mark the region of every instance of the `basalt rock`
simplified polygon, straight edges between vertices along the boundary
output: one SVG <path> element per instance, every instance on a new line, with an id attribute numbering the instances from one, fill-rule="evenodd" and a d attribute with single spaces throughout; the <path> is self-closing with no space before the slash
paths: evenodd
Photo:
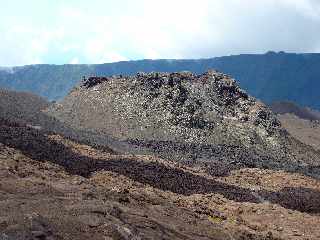
<path id="1" fill-rule="evenodd" d="M 227 75 L 214 71 L 209 71 L 199 76 L 189 72 L 169 73 L 139 73 L 133 76 L 91 77 L 72 90 L 64 100 L 54 105 L 49 109 L 48 113 L 76 128 L 93 131 L 111 136 L 121 141 L 132 144 L 132 153 L 149 152 L 157 153 L 162 157 L 195 164 L 208 164 L 217 169 L 224 169 L 237 168 L 245 166 L 283 169 L 317 175 L 319 171 L 318 165 L 319 153 L 307 148 L 302 144 L 294 139 L 284 130 L 274 114 L 265 105 L 249 95 L 237 85 L 236 81 Z"/>
<path id="2" fill-rule="evenodd" d="M 62 136 L 49 134 L 43 130 L 32 128 L 0 118 L 0 239 L 20 240 L 31 239 L 142 239 L 180 240 L 184 239 L 247 240 L 261 240 L 306 239 L 315 240 L 319 239 L 320 186 L 318 180 L 303 176 L 282 171 L 262 170 L 257 168 L 237 170 L 225 177 L 213 177 L 197 168 L 190 167 L 170 161 L 150 156 L 119 155 L 110 149 L 101 150 L 73 141 Z"/>

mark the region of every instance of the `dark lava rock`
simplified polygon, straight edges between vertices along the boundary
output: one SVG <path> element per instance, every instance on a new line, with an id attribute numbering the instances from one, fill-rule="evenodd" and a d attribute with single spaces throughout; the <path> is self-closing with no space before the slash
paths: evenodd
<path id="1" fill-rule="evenodd" d="M 162 157 L 194 165 L 201 165 L 208 169 L 216 169 L 219 173 L 242 167 L 257 167 L 283 169 L 290 171 L 297 171 L 313 175 L 318 175 L 319 169 L 317 164 L 320 154 L 306 147 L 298 141 L 291 138 L 268 107 L 249 95 L 236 84 L 235 80 L 224 74 L 214 71 L 209 71 L 199 76 L 189 72 L 171 73 L 139 73 L 133 76 L 93 77 L 86 79 L 81 86 L 74 88 L 64 100 L 50 107 L 48 113 L 75 128 L 107 135 L 130 145 L 125 151 L 132 153 L 156 153 Z"/>

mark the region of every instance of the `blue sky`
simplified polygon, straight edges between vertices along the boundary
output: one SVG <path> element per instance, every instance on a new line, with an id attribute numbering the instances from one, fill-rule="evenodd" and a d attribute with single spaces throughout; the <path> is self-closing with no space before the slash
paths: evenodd
<path id="1" fill-rule="evenodd" d="M 160 58 L 202 58 L 243 53 L 262 53 L 269 50 L 295 52 L 320 52 L 320 1 L 316 0 L 165 0 L 158 1 L 152 0 L 93 0 L 89 1 L 79 0 L 0 0 L 0 66 L 9 66 L 42 63 L 53 63 L 57 64 L 74 63 L 98 63 L 147 58 L 155 59 Z"/>

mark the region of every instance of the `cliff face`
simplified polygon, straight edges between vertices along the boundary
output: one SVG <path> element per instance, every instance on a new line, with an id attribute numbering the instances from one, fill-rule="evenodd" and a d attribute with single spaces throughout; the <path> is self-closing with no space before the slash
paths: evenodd
<path id="1" fill-rule="evenodd" d="M 283 168 L 290 170 L 308 171 L 304 165 L 313 164 L 318 160 L 318 153 L 311 150 L 305 150 L 304 146 L 291 138 L 281 126 L 273 113 L 264 105 L 239 88 L 235 81 L 227 75 L 213 71 L 209 71 L 201 75 L 195 75 L 189 72 L 171 73 L 139 73 L 135 76 L 93 77 L 84 80 L 81 86 L 74 88 L 64 100 L 54 105 L 49 109 L 48 113 L 76 128 L 103 133 L 135 146 L 135 151 L 143 150 L 154 152 L 163 157 L 193 164 L 210 164 L 213 172 L 243 166 L 260 166 L 268 168 Z M 317 172 L 317 167 L 312 170 Z"/>

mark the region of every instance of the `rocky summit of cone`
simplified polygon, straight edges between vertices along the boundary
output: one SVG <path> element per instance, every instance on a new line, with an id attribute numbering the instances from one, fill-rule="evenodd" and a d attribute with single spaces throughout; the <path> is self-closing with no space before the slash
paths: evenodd
<path id="1" fill-rule="evenodd" d="M 270 109 L 240 88 L 234 79 L 222 73 L 212 70 L 200 75 L 196 75 L 189 72 L 167 73 L 138 73 L 132 76 L 92 77 L 84 78 L 81 84 L 73 89 L 63 100 L 53 105 L 48 109 L 48 113 L 73 127 L 106 134 L 131 145 L 133 153 L 150 152 L 155 153 L 163 157 L 190 164 L 209 167 L 216 174 L 245 166 L 282 169 L 301 172 L 315 175 L 318 174 L 317 161 L 319 153 L 305 146 L 288 135 Z"/>

